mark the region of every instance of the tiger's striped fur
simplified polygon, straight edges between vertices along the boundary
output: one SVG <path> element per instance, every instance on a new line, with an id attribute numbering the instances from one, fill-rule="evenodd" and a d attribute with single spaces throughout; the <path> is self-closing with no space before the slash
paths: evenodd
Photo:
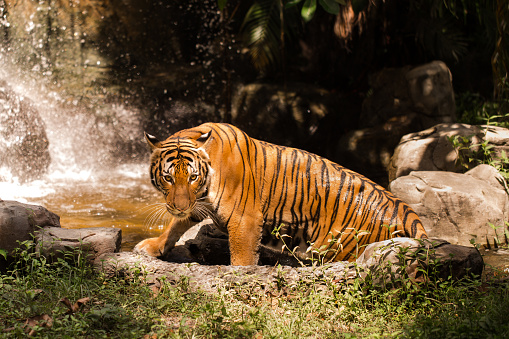
<path id="1" fill-rule="evenodd" d="M 323 253 L 329 261 L 352 260 L 361 253 L 366 244 L 387 239 L 393 236 L 403 236 L 415 238 L 427 238 L 426 232 L 417 214 L 405 203 L 380 186 L 363 176 L 316 155 L 297 149 L 275 145 L 251 138 L 238 128 L 227 124 L 208 123 L 178 132 L 162 142 L 147 134 L 147 140 L 153 151 L 151 161 L 151 183 L 165 195 L 167 211 L 175 218 L 160 237 L 143 240 L 135 247 L 136 251 L 155 256 L 162 256 L 172 248 L 184 232 L 205 217 L 210 216 L 216 225 L 228 232 L 232 265 L 252 265 L 258 263 L 258 252 L 260 245 L 280 246 L 281 242 L 270 234 L 275 227 L 281 227 L 279 233 L 289 235 L 283 239 L 290 250 L 297 246 L 303 257 L 309 256 L 308 246 Z"/>

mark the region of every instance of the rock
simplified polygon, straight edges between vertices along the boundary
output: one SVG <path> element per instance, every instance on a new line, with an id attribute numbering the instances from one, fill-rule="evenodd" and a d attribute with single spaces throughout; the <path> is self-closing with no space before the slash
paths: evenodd
<path id="1" fill-rule="evenodd" d="M 387 168 L 390 163 L 394 150 L 400 141 L 402 135 L 408 134 L 420 126 L 419 119 L 416 113 L 392 118 L 388 121 L 375 127 L 368 128 L 352 131 L 342 136 L 337 143 L 334 159 L 340 159 L 341 164 L 350 169 L 360 173 L 380 184 L 386 188 L 388 184 L 387 175 Z"/>
<path id="2" fill-rule="evenodd" d="M 501 127 L 491 126 L 475 126 L 464 124 L 440 124 L 428 129 L 403 136 L 396 148 L 388 166 L 389 182 L 412 171 L 442 171 L 461 172 L 476 165 L 478 161 L 464 162 L 458 161 L 458 154 L 464 159 L 480 157 L 484 157 L 484 151 L 477 146 L 469 147 L 471 145 L 478 145 L 487 140 L 493 148 L 491 150 L 495 156 L 500 156 L 504 152 L 509 155 L 509 130 Z M 449 138 L 458 136 L 467 140 L 462 150 L 455 150 Z"/>
<path id="3" fill-rule="evenodd" d="M 184 263 L 194 262 L 205 265 L 230 265 L 230 254 L 229 249 L 228 236 L 213 225 L 211 219 L 207 219 L 202 222 L 194 226 L 185 233 L 176 244 L 174 248 L 162 259 L 171 262 Z M 299 261 L 286 252 L 282 252 L 265 246 L 261 246 L 259 265 L 280 265 L 296 267 L 300 266 Z"/>
<path id="4" fill-rule="evenodd" d="M 456 112 L 455 100 L 451 72 L 443 61 L 433 61 L 433 62 L 411 69 L 405 76 L 408 86 L 410 97 L 414 110 L 422 114 L 423 121 L 423 125 L 431 126 L 439 122 L 446 122 L 451 123 L 456 121 L 455 110 Z"/>
<path id="5" fill-rule="evenodd" d="M 69 229 L 54 227 L 46 227 L 36 231 L 36 250 L 51 260 L 58 258 L 64 258 L 63 252 L 76 253 L 77 250 L 82 250 L 84 254 L 90 262 L 94 262 L 97 257 L 105 253 L 115 253 L 120 250 L 121 242 L 121 229 L 100 227 L 91 228 Z"/>
<path id="6" fill-rule="evenodd" d="M 391 118 L 408 114 L 412 112 L 419 113 L 420 125 L 430 127 L 439 123 L 451 123 L 456 121 L 454 94 L 450 71 L 442 61 L 435 61 L 414 68 L 406 67 L 395 69 L 385 69 L 374 75 L 370 82 L 373 94 L 367 97 L 363 104 L 363 109 L 361 117 L 362 127 L 373 127 L 384 123 Z"/>
<path id="7" fill-rule="evenodd" d="M 310 284 L 319 289 L 331 284 L 342 284 L 357 277 L 372 277 L 371 282 L 381 287 L 386 286 L 392 271 L 392 283 L 407 277 L 417 282 L 424 281 L 423 270 L 429 270 L 428 278 L 453 279 L 460 279 L 469 275 L 481 275 L 483 267 L 483 260 L 476 248 L 453 245 L 443 240 L 420 240 L 405 238 L 397 238 L 368 245 L 356 263 L 344 262 L 329 263 L 322 266 L 293 267 L 281 265 L 239 266 L 217 265 L 202 265 L 195 263 L 174 263 L 130 252 L 109 253 L 99 256 L 94 263 L 95 269 L 110 276 L 142 274 L 147 283 L 158 286 L 161 280 L 177 283 L 183 279 L 188 279 L 191 288 L 209 292 L 228 289 L 234 286 L 243 286 L 251 289 L 262 289 L 266 291 L 280 290 L 282 285 L 289 288 Z"/>
<path id="8" fill-rule="evenodd" d="M 96 259 L 95 264 L 96 269 L 104 273 L 108 276 L 123 275 L 133 275 L 133 268 L 141 268 L 148 282 L 157 285 L 163 276 L 166 281 L 177 282 L 184 278 L 189 278 L 189 283 L 192 288 L 210 292 L 217 292 L 217 290 L 239 285 L 252 286 L 267 289 L 276 289 L 283 281 L 286 286 L 294 286 L 303 282 L 313 283 L 317 287 L 326 284 L 331 281 L 339 282 L 356 276 L 354 264 L 346 262 L 338 262 L 322 267 L 302 267 L 294 268 L 286 266 L 237 266 L 186 264 L 173 263 L 129 252 L 123 252 L 114 254 L 104 254 Z"/>
<path id="9" fill-rule="evenodd" d="M 425 129 L 440 123 L 451 123 L 455 121 L 455 106 L 451 75 L 446 65 L 441 60 L 414 68 L 406 67 L 395 69 L 385 69 L 374 76 L 371 80 L 371 85 L 373 93 L 364 100 L 359 125 L 361 129 L 352 131 L 344 135 L 336 144 L 335 159 L 344 166 L 365 175 L 383 186 L 387 186 L 387 169 L 392 155 L 402 136 L 407 134 Z"/>
<path id="10" fill-rule="evenodd" d="M 455 280 L 470 276 L 481 276 L 484 264 L 482 257 L 477 248 L 450 244 L 446 240 L 436 239 L 419 240 L 408 238 L 396 238 L 368 245 L 365 250 L 357 260 L 357 264 L 362 267 L 361 276 L 365 277 L 369 276 L 376 284 L 396 283 L 402 278 L 408 277 L 414 281 L 423 281 L 429 277 L 437 277 L 443 279 L 451 278 Z"/>
<path id="11" fill-rule="evenodd" d="M 241 87 L 235 96 L 232 105 L 232 122 L 252 137 L 282 145 L 309 149 L 314 146 L 309 144 L 317 131 L 321 120 L 331 113 L 340 114 L 340 97 L 322 88 L 299 84 L 290 84 L 285 87 L 276 85 L 264 84 L 249 84 Z M 347 119 L 347 114 L 342 115 Z"/>
<path id="12" fill-rule="evenodd" d="M 390 191 L 411 206 L 420 217 L 429 237 L 434 237 L 446 240 L 452 244 L 457 244 L 467 246 L 473 237 L 477 243 L 493 242 L 495 238 L 505 242 L 503 228 L 497 231 L 490 227 L 490 223 L 496 227 L 503 227 L 509 218 L 509 199 L 505 182 L 496 169 L 487 165 L 480 165 L 464 174 L 439 171 L 415 171 L 406 176 L 400 177 L 390 183 Z"/>
<path id="13" fill-rule="evenodd" d="M 60 227 L 60 218 L 55 214 L 40 206 L 25 204 L 14 201 L 6 201 L 0 200 L 0 248 L 5 250 L 11 253 L 14 249 L 18 247 L 18 243 L 23 241 L 32 240 L 35 233 L 38 229 L 50 226 L 54 228 Z"/>
<path id="14" fill-rule="evenodd" d="M 37 178 L 47 170 L 51 159 L 48 148 L 49 144 L 47 138 L 44 124 L 38 112 L 34 107 L 30 100 L 14 92 L 4 80 L 0 80 L 0 169 L 5 166 L 3 175 L 0 170 L 0 181 L 9 180 L 13 177 L 17 178 L 21 181 L 25 181 Z M 2 175 L 8 177 L 2 179 Z M 7 169 L 8 173 L 4 173 Z"/>

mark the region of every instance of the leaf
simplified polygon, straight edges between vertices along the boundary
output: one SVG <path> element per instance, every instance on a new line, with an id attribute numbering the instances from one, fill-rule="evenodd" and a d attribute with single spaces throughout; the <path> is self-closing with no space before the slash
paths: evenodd
<path id="1" fill-rule="evenodd" d="M 339 4 L 334 0 L 319 0 L 319 4 L 321 5 L 324 10 L 331 14 L 337 15 L 339 12 L 339 8 L 340 10 Z"/>
<path id="2" fill-rule="evenodd" d="M 7 259 L 8 252 L 6 250 L 2 249 L 0 249 L 0 256 L 1 256 L 5 259 Z"/>
<path id="3" fill-rule="evenodd" d="M 51 328 L 53 324 L 53 318 L 47 314 L 43 314 L 43 315 L 32 317 L 27 319 L 23 327 L 25 327 L 25 331 L 29 332 L 27 336 L 33 336 L 37 333 L 35 327 L 42 327 Z"/>
<path id="4" fill-rule="evenodd" d="M 79 308 L 86 303 L 91 299 L 87 297 L 86 298 L 82 298 L 76 301 L 73 305 L 67 297 L 65 297 L 60 300 L 68 309 L 68 314 L 73 314 L 79 311 Z"/>
<path id="5" fill-rule="evenodd" d="M 285 8 L 290 8 L 300 3 L 301 2 L 303 1 L 301 0 L 292 0 L 288 1 L 285 5 Z"/>
<path id="6" fill-rule="evenodd" d="M 219 10 L 221 10 L 222 11 L 226 5 L 227 4 L 227 0 L 217 0 L 217 2 Z"/>
<path id="7" fill-rule="evenodd" d="M 301 12 L 301 15 L 304 20 L 304 21 L 309 22 L 313 17 L 316 11 L 316 0 L 306 0 L 304 4 L 303 5 Z"/>

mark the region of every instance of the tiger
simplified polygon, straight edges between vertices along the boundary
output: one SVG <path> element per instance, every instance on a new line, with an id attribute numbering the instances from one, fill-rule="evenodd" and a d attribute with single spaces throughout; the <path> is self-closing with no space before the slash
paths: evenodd
<path id="1" fill-rule="evenodd" d="M 198 127 L 182 130 L 161 141 L 145 132 L 145 138 L 152 151 L 150 162 L 150 178 L 152 185 L 164 195 L 166 209 L 171 217 L 168 225 L 159 237 L 146 239 L 135 245 L 134 252 L 156 257 L 164 257 L 188 229 L 209 216 L 217 227 L 227 233 L 230 253 L 230 264 L 235 266 L 258 265 L 261 246 L 279 249 L 284 246 L 304 259 L 320 254 L 326 262 L 343 261 L 354 261 L 367 244 L 396 237 L 427 238 L 427 234 L 418 216 L 410 206 L 379 185 L 364 176 L 317 155 L 299 149 L 272 144 L 252 138 L 235 126 L 224 123 L 204 123 Z"/>

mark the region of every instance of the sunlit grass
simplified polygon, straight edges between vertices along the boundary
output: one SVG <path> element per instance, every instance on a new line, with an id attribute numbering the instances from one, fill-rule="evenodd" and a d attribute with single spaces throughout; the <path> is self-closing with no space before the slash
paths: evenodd
<path id="1" fill-rule="evenodd" d="M 401 287 L 383 289 L 368 281 L 357 279 L 344 283 L 328 283 L 325 288 L 306 282 L 290 287 L 283 283 L 271 288 L 262 286 L 230 285 L 213 294 L 196 291 L 186 278 L 176 283 L 162 280 L 157 287 L 146 283 L 143 273 L 109 278 L 93 271 L 79 253 L 67 253 L 66 258 L 50 263 L 35 252 L 33 244 L 26 242 L 8 271 L 0 275 L 0 336 L 7 338 L 26 337 L 29 332 L 36 337 L 49 338 L 241 338 L 348 338 L 356 337 L 385 338 L 437 338 L 466 338 L 509 337 L 509 284 L 502 279 L 495 283 L 479 277 L 459 282 L 437 280 L 422 286 L 404 279 L 400 283 Z"/>

